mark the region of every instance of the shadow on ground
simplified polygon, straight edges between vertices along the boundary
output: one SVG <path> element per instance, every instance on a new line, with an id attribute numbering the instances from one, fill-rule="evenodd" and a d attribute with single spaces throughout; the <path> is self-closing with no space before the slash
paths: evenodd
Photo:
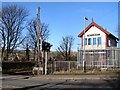
<path id="1" fill-rule="evenodd" d="M 79 82 L 73 81 L 75 82 L 68 80 L 67 80 L 59 83 L 53 83 L 55 84 L 51 83 L 47 83 L 38 85 L 25 87 L 21 88 L 11 89 L 12 90 L 83 90 L 81 89 L 85 90 L 83 89 L 96 90 L 103 89 L 107 90 L 111 89 L 109 90 L 119 90 L 120 88 L 118 83 L 117 82 L 113 84 L 113 81 L 109 80 L 103 80 L 108 83 L 104 84 L 106 83 L 100 83 L 90 82 L 84 81 L 86 82 L 81 82 L 77 81 Z M 10 90 L 9 88 L 8 90 Z"/>

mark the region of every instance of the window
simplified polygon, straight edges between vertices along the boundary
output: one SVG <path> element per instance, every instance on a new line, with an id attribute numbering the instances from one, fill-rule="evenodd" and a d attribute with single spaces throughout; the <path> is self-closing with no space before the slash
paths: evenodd
<path id="1" fill-rule="evenodd" d="M 91 45 L 91 38 L 89 38 L 88 41 L 88 45 Z"/>
<path id="2" fill-rule="evenodd" d="M 87 38 L 85 38 L 85 45 L 87 45 Z"/>
<path id="3" fill-rule="evenodd" d="M 93 45 L 96 45 L 96 38 L 93 38 Z"/>
<path id="4" fill-rule="evenodd" d="M 109 45 L 110 47 L 111 45 L 110 39 L 108 43 Z"/>
<path id="5" fill-rule="evenodd" d="M 99 45 L 101 45 L 101 37 L 99 37 L 97 38 L 98 44 Z"/>

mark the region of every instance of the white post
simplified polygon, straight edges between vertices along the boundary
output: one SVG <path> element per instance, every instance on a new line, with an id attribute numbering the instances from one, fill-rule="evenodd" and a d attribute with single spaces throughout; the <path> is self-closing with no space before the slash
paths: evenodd
<path id="1" fill-rule="evenodd" d="M 85 67 L 84 69 L 85 65 L 85 61 L 83 59 L 83 72 L 85 72 Z"/>
<path id="2" fill-rule="evenodd" d="M 45 53 L 45 76 L 47 73 L 47 50 Z M 46 41 L 47 43 L 47 38 Z"/>
<path id="3" fill-rule="evenodd" d="M 47 73 L 47 50 L 45 53 L 45 76 Z"/>

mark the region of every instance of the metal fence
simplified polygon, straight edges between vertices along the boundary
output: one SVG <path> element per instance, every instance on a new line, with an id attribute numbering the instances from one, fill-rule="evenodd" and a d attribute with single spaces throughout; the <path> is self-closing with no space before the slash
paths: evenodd
<path id="1" fill-rule="evenodd" d="M 69 71 L 70 73 L 71 69 L 76 69 L 77 64 L 76 61 L 55 61 L 55 71 Z"/>
<path id="2" fill-rule="evenodd" d="M 48 73 L 55 72 L 65 71 L 69 71 L 69 72 L 74 69 L 77 69 L 77 62 L 75 61 L 56 61 L 52 62 L 49 62 L 48 65 Z"/>
<path id="3" fill-rule="evenodd" d="M 86 50 L 85 53 L 85 57 L 86 65 L 87 69 L 88 69 L 92 70 L 96 68 L 96 69 L 99 68 L 120 68 L 120 48 L 111 47 L 111 48 L 96 50 Z M 47 67 L 48 71 L 48 73 L 58 72 L 63 71 L 69 71 L 67 72 L 76 71 L 77 69 L 81 70 L 83 66 L 83 49 L 78 49 L 77 57 L 77 61 L 48 61 Z"/>
<path id="4" fill-rule="evenodd" d="M 98 50 L 85 50 L 85 56 L 86 66 L 91 67 L 102 67 L 109 68 L 110 67 L 115 68 L 119 68 L 120 66 L 120 48 L 112 47 L 110 47 L 110 48 Z M 77 65 L 78 67 L 83 65 L 83 49 L 78 49 L 77 58 Z"/>

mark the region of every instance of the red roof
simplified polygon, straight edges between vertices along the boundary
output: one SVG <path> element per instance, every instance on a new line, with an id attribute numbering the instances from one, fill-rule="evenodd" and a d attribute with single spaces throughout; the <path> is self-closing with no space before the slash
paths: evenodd
<path id="1" fill-rule="evenodd" d="M 92 23 L 91 23 L 85 28 L 85 32 L 87 32 L 92 26 L 96 26 L 98 28 L 106 34 L 112 36 L 112 37 L 117 39 L 120 40 L 117 38 L 113 35 L 104 29 L 100 26 L 94 22 L 93 21 L 92 19 Z M 83 33 L 84 35 L 84 29 L 78 36 L 78 37 L 82 37 Z"/>

